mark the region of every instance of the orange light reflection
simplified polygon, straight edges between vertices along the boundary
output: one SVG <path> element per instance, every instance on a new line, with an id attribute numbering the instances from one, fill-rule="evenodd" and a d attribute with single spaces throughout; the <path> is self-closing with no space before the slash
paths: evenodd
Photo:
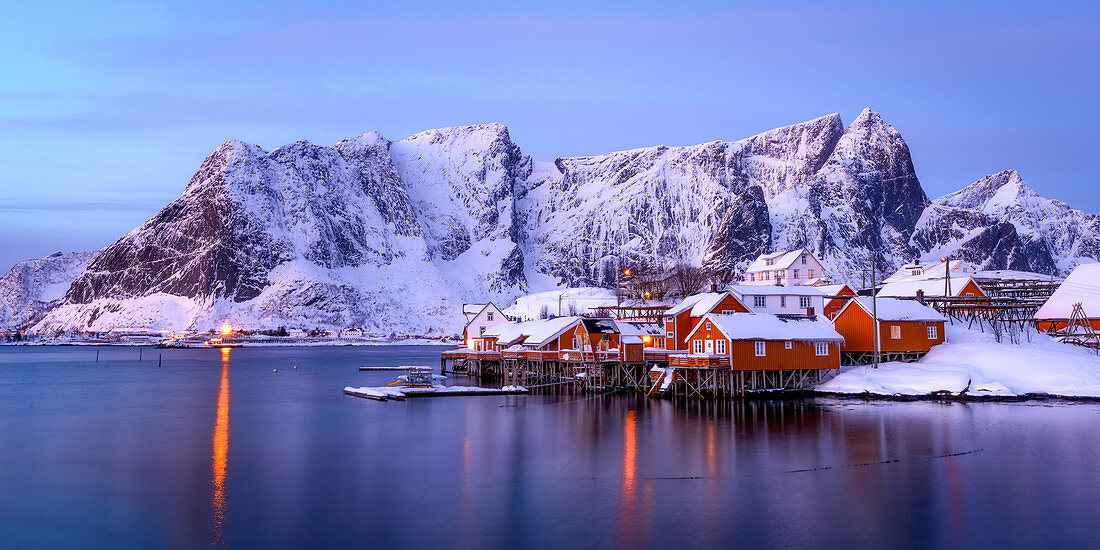
<path id="1" fill-rule="evenodd" d="M 230 398 L 229 375 L 229 366 L 230 348 L 221 348 L 221 377 L 217 405 L 217 416 L 212 438 L 212 492 L 213 546 L 225 546 L 223 530 L 225 523 L 226 496 L 225 483 L 227 467 L 229 443 L 229 406 Z"/>

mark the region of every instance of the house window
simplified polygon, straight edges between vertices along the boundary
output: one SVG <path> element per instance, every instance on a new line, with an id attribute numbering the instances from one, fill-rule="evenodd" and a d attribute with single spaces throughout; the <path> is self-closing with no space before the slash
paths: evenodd
<path id="1" fill-rule="evenodd" d="M 807 262 L 807 257 L 804 253 L 801 257 L 801 262 L 804 266 Z"/>
<path id="2" fill-rule="evenodd" d="M 814 270 L 812 269 L 808 269 L 808 273 L 807 277 L 812 279 L 814 276 Z"/>
<path id="3" fill-rule="evenodd" d="M 705 327 L 708 331 L 712 329 L 712 325 L 710 321 L 707 321 Z"/>
<path id="4" fill-rule="evenodd" d="M 969 292 L 965 294 L 968 297 L 973 297 L 975 293 Z"/>
<path id="5" fill-rule="evenodd" d="M 494 316 L 493 312 L 487 312 L 487 321 L 493 321 L 494 317 Z"/>
<path id="6" fill-rule="evenodd" d="M 697 339 L 693 341 L 693 353 L 698 354 L 702 354 L 703 348 L 703 344 L 702 340 Z"/>
<path id="7" fill-rule="evenodd" d="M 753 299 L 754 307 L 760 308 L 764 308 L 766 304 L 766 296 L 754 296 Z"/>
<path id="8" fill-rule="evenodd" d="M 480 326 L 479 329 L 479 336 L 483 336 L 485 331 L 486 331 L 486 326 Z"/>
<path id="9" fill-rule="evenodd" d="M 915 276 L 920 275 L 921 275 L 921 270 L 919 269 L 915 269 L 911 270 L 911 275 Z"/>
<path id="10" fill-rule="evenodd" d="M 901 339 L 901 325 L 890 325 L 890 332 L 891 338 L 896 340 Z"/>
<path id="11" fill-rule="evenodd" d="M 784 348 L 788 350 L 792 349 L 793 346 L 791 341 L 785 341 L 784 344 Z"/>
<path id="12" fill-rule="evenodd" d="M 781 295 L 780 298 L 780 306 L 781 308 L 785 308 L 786 306 L 786 296 Z"/>
<path id="13" fill-rule="evenodd" d="M 718 339 L 716 342 L 716 354 L 726 354 L 726 341 L 722 339 Z"/>
<path id="14" fill-rule="evenodd" d="M 581 349 L 580 342 L 580 338 L 578 337 L 574 337 L 573 340 L 573 345 L 572 349 L 577 349 L 577 350 Z"/>
<path id="15" fill-rule="evenodd" d="M 793 272 L 793 278 L 797 279 L 799 276 L 799 271 L 798 269 L 794 269 Z"/>
<path id="16" fill-rule="evenodd" d="M 722 310 L 721 313 L 724 314 L 735 314 L 736 312 L 736 310 Z"/>
<path id="17" fill-rule="evenodd" d="M 750 282 L 755 282 L 755 274 L 750 272 L 749 277 Z"/>
<path id="18" fill-rule="evenodd" d="M 763 341 L 755 341 L 755 356 L 762 357 L 766 355 L 766 343 Z"/>
<path id="19" fill-rule="evenodd" d="M 670 339 L 674 339 L 675 338 L 674 333 L 673 331 L 668 331 L 666 334 L 666 338 Z"/>
<path id="20" fill-rule="evenodd" d="M 815 352 L 816 356 L 828 356 L 828 344 L 825 342 L 815 342 Z"/>
<path id="21" fill-rule="evenodd" d="M 806 296 L 801 296 L 799 299 L 799 308 L 805 309 L 811 307 L 811 301 L 810 297 Z"/>
<path id="22" fill-rule="evenodd" d="M 933 340 L 938 339 L 938 332 L 937 327 L 933 325 L 927 327 L 927 335 L 928 339 Z"/>
<path id="23" fill-rule="evenodd" d="M 766 266 L 770 266 L 774 265 L 775 261 L 774 259 L 767 259 L 765 260 Z"/>

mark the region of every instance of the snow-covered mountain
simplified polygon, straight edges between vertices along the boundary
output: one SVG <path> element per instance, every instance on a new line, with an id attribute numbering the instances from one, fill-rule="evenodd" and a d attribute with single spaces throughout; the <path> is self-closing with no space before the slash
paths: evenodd
<path id="1" fill-rule="evenodd" d="M 1042 273 L 1053 271 L 1056 275 L 1066 275 L 1078 264 L 1096 261 L 1100 256 L 1100 215 L 1083 213 L 1060 201 L 1043 198 L 1027 186 L 1015 170 L 1006 170 L 982 178 L 962 189 L 934 200 L 918 222 L 911 243 L 925 261 L 950 254 L 984 269 L 1017 269 Z"/>
<path id="2" fill-rule="evenodd" d="M 28 260 L 18 263 L 4 276 L 0 279 L 0 327 L 24 327 L 36 321 L 51 307 L 64 297 L 73 281 L 96 257 L 101 251 L 85 251 L 64 254 L 57 252 L 40 259 Z"/>
<path id="3" fill-rule="evenodd" d="M 38 323 L 37 329 L 136 325 L 168 328 L 209 327 L 227 321 L 246 327 L 362 327 L 376 334 L 452 334 L 460 331 L 460 304 L 493 300 L 504 307 L 520 294 L 568 286 L 597 286 L 613 283 L 618 265 L 693 263 L 732 276 L 762 251 L 808 247 L 837 278 L 855 280 L 874 254 L 884 273 L 920 256 L 955 250 L 981 266 L 1041 270 L 1044 250 L 1057 270 L 1069 269 L 1081 257 L 1098 258 L 1096 215 L 1083 215 L 1058 202 L 1039 198 L 1021 183 L 981 182 L 929 204 L 900 133 L 867 108 L 846 128 L 836 113 L 741 140 L 680 147 L 661 146 L 536 163 L 512 142 L 505 126 L 492 124 L 430 130 L 393 143 L 374 132 L 328 147 L 299 142 L 269 151 L 237 141 L 226 141 L 207 158 L 179 198 L 107 249 L 73 279 L 65 298 Z"/>

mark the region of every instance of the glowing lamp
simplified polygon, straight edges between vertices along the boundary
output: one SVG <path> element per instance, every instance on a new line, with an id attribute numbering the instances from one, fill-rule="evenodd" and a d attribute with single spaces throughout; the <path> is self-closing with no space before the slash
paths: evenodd
<path id="1" fill-rule="evenodd" d="M 648 344 L 649 343 L 650 343 L 652 339 L 649 335 L 643 337 L 643 342 Z"/>
<path id="2" fill-rule="evenodd" d="M 233 331 L 233 327 L 228 323 L 224 323 L 220 329 L 221 334 L 226 336 L 231 335 Z"/>
<path id="3" fill-rule="evenodd" d="M 941 257 L 941 262 L 946 262 L 948 261 L 948 257 L 944 256 L 946 257 Z"/>
<path id="4" fill-rule="evenodd" d="M 631 273 L 630 269 L 625 269 L 623 272 L 623 273 L 625 276 L 629 276 Z"/>

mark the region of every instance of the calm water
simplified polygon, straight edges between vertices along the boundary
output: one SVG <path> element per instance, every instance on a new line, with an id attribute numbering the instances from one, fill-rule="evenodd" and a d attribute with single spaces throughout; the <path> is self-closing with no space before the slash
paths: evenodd
<path id="1" fill-rule="evenodd" d="M 828 399 L 737 404 L 676 404 L 621 395 L 589 400 L 577 395 L 439 398 L 380 403 L 342 395 L 344 385 L 385 384 L 393 373 L 359 373 L 357 365 L 438 364 L 439 347 L 147 350 L 139 363 L 137 349 L 104 348 L 96 364 L 94 348 L 0 348 L 0 547 L 299 547 L 506 547 L 510 548 L 772 546 L 786 547 L 1095 546 L 1100 538 L 1100 404 L 962 404 L 865 402 Z"/>

